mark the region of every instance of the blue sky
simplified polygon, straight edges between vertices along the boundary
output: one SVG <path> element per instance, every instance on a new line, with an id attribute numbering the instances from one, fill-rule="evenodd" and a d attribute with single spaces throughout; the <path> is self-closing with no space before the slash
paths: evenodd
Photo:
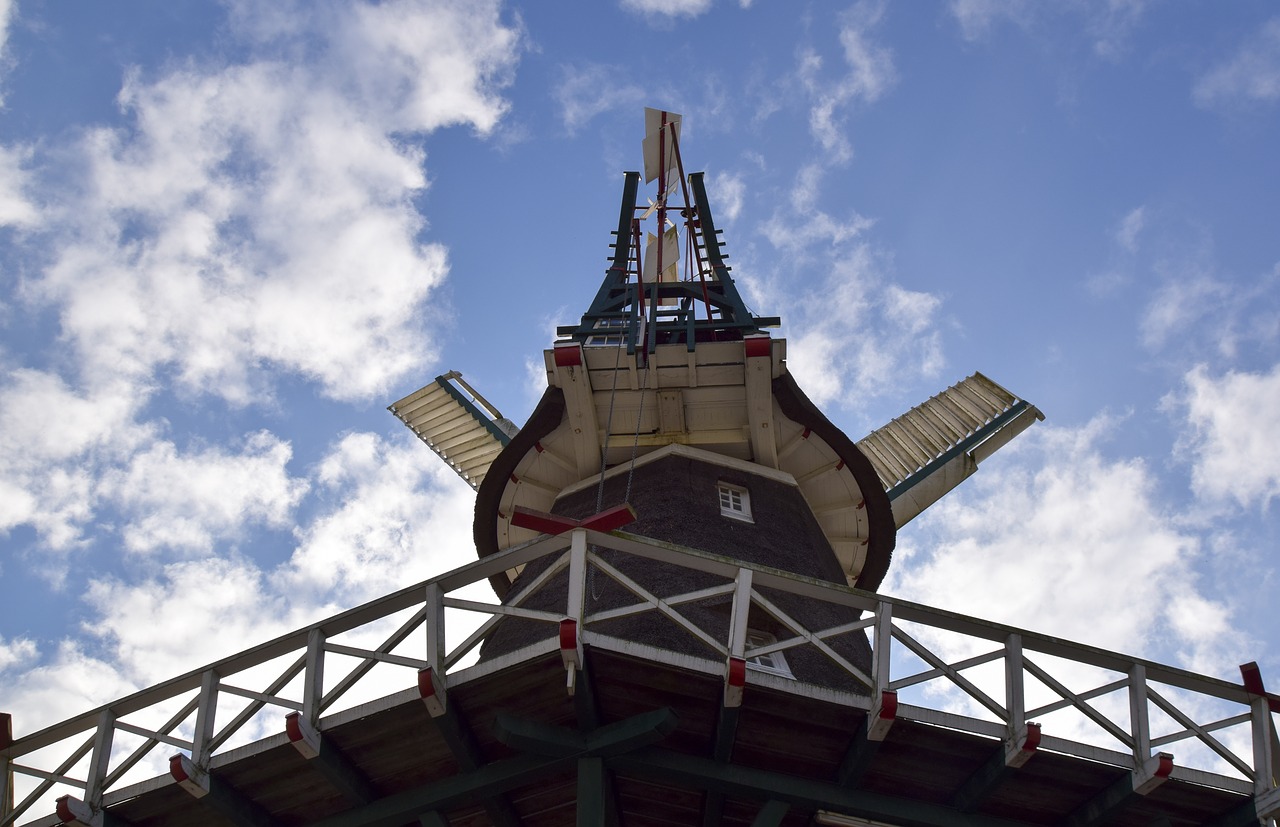
<path id="1" fill-rule="evenodd" d="M 22 733 L 469 560 L 471 494 L 383 408 L 448 369 L 457 369 L 520 423 L 541 391 L 540 351 L 586 307 L 603 274 L 623 171 L 639 167 L 644 105 L 682 112 L 685 168 L 703 171 L 739 282 L 755 312 L 782 316 L 792 372 L 854 439 L 977 369 L 1039 406 L 1048 417 L 903 532 L 885 592 L 1229 677 L 1248 659 L 1280 675 L 1280 634 L 1276 622 L 1280 397 L 1280 10 L 1266 2 L 952 0 L 933 4 L 680 0 L 506 4 L 494 2 L 282 2 L 64 4 L 4 0 L 0 96 L 0 702 Z"/>

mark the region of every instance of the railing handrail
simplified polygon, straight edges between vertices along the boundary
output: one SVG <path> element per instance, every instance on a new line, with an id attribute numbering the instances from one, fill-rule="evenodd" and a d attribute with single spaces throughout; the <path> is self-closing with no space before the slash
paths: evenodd
<path id="1" fill-rule="evenodd" d="M 1149 692 L 1155 696 L 1157 706 L 1169 702 L 1148 687 L 1155 683 L 1244 706 L 1238 721 L 1227 719 L 1204 724 L 1193 722 L 1173 739 L 1167 734 L 1156 740 L 1167 742 L 1188 738 L 1198 738 L 1239 770 L 1245 762 L 1216 748 L 1222 746 L 1207 734 L 1230 724 L 1241 723 L 1248 715 L 1269 717 L 1268 704 L 1272 707 L 1280 698 L 1269 692 L 1265 697 L 1251 692 L 1242 684 L 1202 675 L 1183 669 L 1002 624 L 808 577 L 778 569 L 618 531 L 605 534 L 589 530 L 579 529 L 559 536 L 544 536 L 383 596 L 351 609 L 240 652 L 14 740 L 0 751 L 0 759 L 14 771 L 48 780 L 51 774 L 59 777 L 54 783 L 68 783 L 63 769 L 53 770 L 29 767 L 15 760 L 49 746 L 62 743 L 80 734 L 96 731 L 101 741 L 103 726 L 109 737 L 113 728 L 151 738 L 151 746 L 175 740 L 168 733 L 185 718 L 178 717 L 156 732 L 125 722 L 116 723 L 117 719 L 192 692 L 201 691 L 200 709 L 204 711 L 205 695 L 212 691 L 215 705 L 217 692 L 253 698 L 259 703 L 282 703 L 275 686 L 262 693 L 218 683 L 234 675 L 294 653 L 305 652 L 308 659 L 323 659 L 326 648 L 336 654 L 409 666 L 425 663 L 437 664 L 442 679 L 447 678 L 445 664 L 456 660 L 456 654 L 448 659 L 434 657 L 430 650 L 433 645 L 443 646 L 442 636 L 432 645 L 432 634 L 442 634 L 442 627 L 437 625 L 434 632 L 430 618 L 434 613 L 442 617 L 446 606 L 445 594 L 544 557 L 563 553 L 573 545 L 578 576 L 582 575 L 588 559 L 606 576 L 622 575 L 593 554 L 582 551 L 586 544 L 715 575 L 730 583 L 740 583 L 735 590 L 735 612 L 742 608 L 736 602 L 743 599 L 765 611 L 781 612 L 763 595 L 762 590 L 777 590 L 865 612 L 874 617 L 865 624 L 870 631 L 875 656 L 881 660 L 882 671 L 870 677 L 878 689 L 890 689 L 889 653 L 893 639 L 904 645 L 918 657 L 917 644 L 899 624 L 912 623 L 993 643 L 1003 651 L 990 652 L 953 663 L 945 663 L 932 651 L 926 653 L 928 672 L 899 678 L 899 686 L 913 685 L 942 677 L 947 678 L 1011 728 L 1022 725 L 1026 711 L 1021 698 L 1024 667 L 1034 675 L 1042 669 L 1021 657 L 1024 652 L 1039 653 L 1127 676 L 1122 680 L 1063 698 L 1065 703 L 1050 704 L 1058 709 L 1073 706 L 1113 735 L 1122 728 L 1109 720 L 1098 721 L 1106 717 L 1084 703 L 1088 699 L 1128 688 L 1132 703 L 1150 704 Z M 428 649 L 426 661 L 389 654 L 394 647 L 387 644 L 375 651 L 336 643 L 326 645 L 326 640 L 384 619 L 402 611 L 415 608 L 420 611 L 400 629 L 405 633 L 396 639 L 403 641 L 416 625 L 418 615 L 427 626 Z M 959 677 L 959 672 L 974 665 L 996 661 L 1005 658 L 1007 676 L 1011 668 L 1018 674 L 1017 703 L 1004 706 L 999 699 L 990 698 Z M 1150 745 L 1144 714 L 1141 724 L 1131 724 L 1131 734 L 1118 738 L 1136 754 L 1150 752 Z M 205 755 L 222 744 L 237 727 L 257 714 L 260 706 L 241 714 L 220 733 Z M 821 637 L 849 631 L 845 630 L 809 630 L 790 644 L 822 647 Z M 104 749 L 95 745 L 90 767 L 98 767 L 104 775 L 111 759 L 111 739 L 107 736 Z M 452 604 L 468 611 L 487 611 L 486 605 L 496 609 L 500 605 L 448 598 Z M 357 668 L 333 694 L 340 694 L 355 685 L 368 670 Z M 552 617 L 551 613 L 527 610 L 503 611 L 530 617 L 540 622 Z M 97 770 L 90 768 L 88 786 L 101 793 Z M 844 663 L 842 667 L 861 683 L 868 679 L 850 664 Z M 0 824 L 12 822 L 21 812 L 0 812 Z M 316 715 L 333 699 L 325 697 L 323 705 L 317 701 L 307 708 Z M 1255 744 L 1255 762 L 1273 763 Z M 1271 779 L 1256 778 L 1258 785 L 1270 789 Z M 300 667 L 296 663 L 286 671 L 286 676 L 296 675 Z M 123 768 L 107 777 L 107 784 L 117 780 Z M 1010 692 L 1013 678 L 1006 676 L 1006 692 Z M 149 746 L 128 759 L 136 762 Z M 578 613 L 586 622 L 591 620 L 578 606 Z M 83 760 L 83 747 L 74 760 Z M 698 632 L 686 623 L 686 628 L 697 636 Z M 1273 731 L 1271 723 L 1267 723 L 1263 731 Z M 276 679 L 282 687 L 287 677 Z M 649 602 L 658 599 L 656 595 L 648 595 Z M 0 808 L 8 807 L 8 802 L 0 801 Z M 286 705 L 304 706 L 289 700 Z M 831 650 L 827 656 L 839 659 Z M 729 651 L 717 644 L 712 648 Z M 690 600 L 697 594 L 682 596 Z M 197 733 L 196 742 L 204 738 Z M 718 587 L 712 591 L 728 591 Z M 937 710 L 940 715 L 952 714 Z M 479 631 L 473 638 L 484 635 Z"/>

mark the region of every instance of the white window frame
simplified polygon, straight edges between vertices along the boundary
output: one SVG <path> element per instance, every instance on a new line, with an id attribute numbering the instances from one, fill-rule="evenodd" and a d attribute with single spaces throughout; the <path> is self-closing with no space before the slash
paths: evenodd
<path id="1" fill-rule="evenodd" d="M 755 656 L 749 654 L 752 649 L 764 647 L 778 642 L 773 634 L 750 628 L 746 632 L 745 650 L 747 654 L 746 661 L 747 668 L 795 680 L 794 676 L 789 667 L 782 650 Z"/>
<path id="2" fill-rule="evenodd" d="M 749 491 L 743 487 L 723 482 L 717 482 L 717 494 L 721 514 L 732 519 L 748 522 L 754 522 L 751 508 Z"/>

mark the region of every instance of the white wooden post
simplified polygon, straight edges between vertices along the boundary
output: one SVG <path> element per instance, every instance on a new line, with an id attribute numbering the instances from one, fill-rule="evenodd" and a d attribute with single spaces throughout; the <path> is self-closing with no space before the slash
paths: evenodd
<path id="1" fill-rule="evenodd" d="M 872 676 L 875 682 L 874 693 L 877 698 L 884 692 L 888 691 L 890 682 L 890 660 L 892 640 L 892 611 L 891 604 L 880 601 L 875 611 L 875 617 L 872 659 Z"/>
<path id="2" fill-rule="evenodd" d="M 104 780 L 108 772 L 114 734 L 115 714 L 109 709 L 104 709 L 99 715 L 86 781 L 85 802 L 94 810 L 100 809 Z"/>
<path id="3" fill-rule="evenodd" d="M 1280 756 L 1277 756 L 1272 748 L 1275 738 L 1275 727 L 1267 697 L 1255 697 L 1251 702 L 1251 724 L 1254 761 L 1254 780 L 1255 794 L 1261 796 L 1275 786 L 1276 777 L 1280 772 Z"/>
<path id="4" fill-rule="evenodd" d="M 446 654 L 445 643 L 445 609 L 443 601 L 443 593 L 438 582 L 432 581 L 426 584 L 425 605 L 426 661 L 433 674 L 443 680 Z"/>
<path id="5" fill-rule="evenodd" d="M 1136 768 L 1142 768 L 1151 756 L 1147 690 L 1145 666 L 1136 663 L 1130 668 L 1129 677 L 1130 728 L 1133 743 L 1133 752 Z"/>
<path id="6" fill-rule="evenodd" d="M 571 538 L 566 613 L 560 624 L 559 638 L 562 661 L 566 669 L 566 689 L 570 696 L 575 694 L 577 673 L 583 666 L 582 633 L 587 571 L 587 534 L 585 529 L 577 528 L 572 531 Z"/>
<path id="7" fill-rule="evenodd" d="M 569 577 L 566 613 L 566 617 L 581 623 L 584 604 L 586 569 L 587 537 L 585 529 L 577 528 L 572 531 L 571 539 Z"/>
<path id="8" fill-rule="evenodd" d="M 744 658 L 745 645 L 751 601 L 752 577 L 752 570 L 744 568 L 738 570 L 731 612 L 728 647 L 730 657 Z"/>
<path id="9" fill-rule="evenodd" d="M 1025 716 L 1025 675 L 1023 665 L 1023 655 L 1021 635 L 1014 633 L 1008 636 L 1005 646 L 1006 700 L 1008 735 L 1011 740 L 1017 741 L 1025 735 L 1026 725 Z"/>
<path id="10" fill-rule="evenodd" d="M 203 672 L 202 683 L 198 703 L 191 759 L 194 764 L 201 769 L 207 769 L 213 740 L 220 677 L 216 671 L 210 669 Z"/>
<path id="11" fill-rule="evenodd" d="M 323 675 L 325 634 L 320 628 L 310 630 L 308 637 L 303 694 L 303 719 L 313 727 L 317 725 L 321 712 L 321 704 L 323 697 Z"/>

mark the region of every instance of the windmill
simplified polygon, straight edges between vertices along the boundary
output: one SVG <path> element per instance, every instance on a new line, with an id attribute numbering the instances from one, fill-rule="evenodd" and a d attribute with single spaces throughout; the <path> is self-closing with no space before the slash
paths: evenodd
<path id="1" fill-rule="evenodd" d="M 659 190 L 639 206 L 640 172 L 626 172 L 610 264 L 588 309 L 543 353 L 548 388 L 519 429 L 454 371 L 392 405 L 391 410 L 477 492 L 472 531 L 479 559 L 31 734 L 14 738 L 9 715 L 0 714 L 0 827 L 481 827 L 719 825 L 763 827 L 1103 827 L 1253 827 L 1280 817 L 1280 695 L 1266 690 L 1256 663 L 1243 666 L 1239 684 L 877 594 L 900 528 L 951 490 L 1041 415 L 1035 407 L 976 372 L 855 442 L 806 398 L 787 366 L 785 341 L 768 333 L 780 320 L 751 313 L 735 287 L 701 174 L 685 174 L 680 157 L 679 115 L 646 110 L 645 175 Z M 160 775 L 140 771 L 160 744 L 176 751 Z M 1110 745 L 1053 727 L 1067 712 Z M 931 636 L 960 636 L 967 650 L 961 657 L 929 642 Z M 497 603 L 462 590 L 489 583 Z M 1091 687 L 1075 683 L 1080 669 L 1101 675 Z M 1185 767 L 1165 749 L 1191 745 Z M 458 615 L 482 618 L 456 631 Z"/>
<path id="2" fill-rule="evenodd" d="M 475 533 L 481 556 L 532 540 L 540 531 L 521 522 L 520 510 L 550 512 L 560 495 L 594 477 L 599 489 L 611 469 L 634 468 L 655 452 L 698 451 L 790 475 L 851 585 L 874 589 L 886 572 L 895 531 L 976 471 L 978 464 L 1043 416 L 1034 406 L 976 372 L 852 444 L 805 396 L 786 367 L 786 340 L 773 340 L 767 332 L 781 320 L 752 314 L 736 287 L 700 172 L 685 176 L 680 149 L 681 115 L 647 108 L 642 148 L 644 183 L 658 183 L 645 208 L 636 205 L 641 173 L 626 173 L 610 263 L 597 294 L 577 324 L 558 327 L 559 340 L 544 355 L 549 389 L 520 435 L 498 425 L 499 413 L 470 404 L 460 395 L 439 393 L 456 371 L 389 407 L 439 454 L 441 445 L 463 453 L 470 465 L 453 465 L 479 492 Z M 481 483 L 494 462 L 501 471 L 488 486 Z M 651 218 L 657 231 L 643 232 Z"/>

